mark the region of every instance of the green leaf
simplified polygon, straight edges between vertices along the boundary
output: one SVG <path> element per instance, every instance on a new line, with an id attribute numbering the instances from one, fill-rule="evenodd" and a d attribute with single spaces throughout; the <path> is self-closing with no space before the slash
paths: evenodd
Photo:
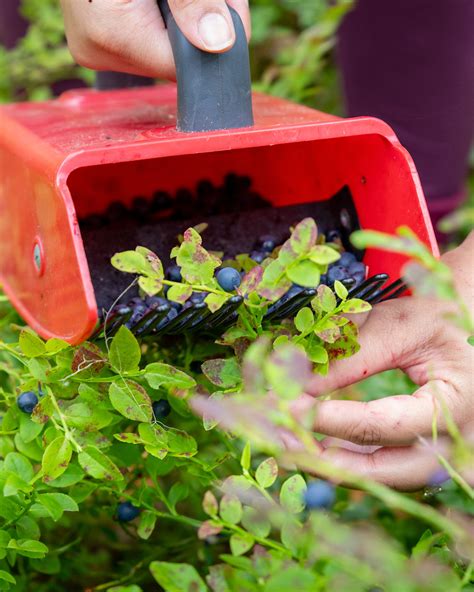
<path id="1" fill-rule="evenodd" d="M 156 362 L 148 365 L 145 369 L 145 378 L 150 386 L 154 389 L 158 389 L 161 385 L 171 386 L 180 389 L 188 389 L 193 387 L 197 384 L 192 377 L 168 364 Z"/>
<path id="2" fill-rule="evenodd" d="M 201 367 L 204 374 L 210 381 L 212 383 L 222 388 L 231 388 L 237 386 L 242 381 L 240 366 L 236 358 L 232 357 L 233 358 L 219 359 L 212 359 L 204 362 Z"/>
<path id="3" fill-rule="evenodd" d="M 265 538 L 270 534 L 271 528 L 271 523 L 261 512 L 251 507 L 247 506 L 244 508 L 241 522 L 243 527 L 250 533 L 256 537 Z"/>
<path id="4" fill-rule="evenodd" d="M 148 510 L 144 510 L 146 511 L 141 512 L 138 525 L 137 532 L 138 536 L 142 539 L 146 540 L 150 537 L 153 532 L 157 520 L 157 516 L 155 513 Z"/>
<path id="5" fill-rule="evenodd" d="M 154 578 L 165 592 L 207 592 L 207 587 L 194 567 L 188 564 L 180 563 L 171 563 L 155 561 L 150 564 L 150 570 Z"/>
<path id="6" fill-rule="evenodd" d="M 189 488 L 187 484 L 180 482 L 175 482 L 171 488 L 168 494 L 168 500 L 171 506 L 175 509 L 176 504 L 182 501 L 188 497 L 189 493 Z"/>
<path id="7" fill-rule="evenodd" d="M 168 440 L 168 445 L 170 453 L 176 456 L 190 457 L 197 453 L 197 444 L 195 439 L 188 433 L 180 430 L 172 429 L 167 432 Z"/>
<path id="8" fill-rule="evenodd" d="M 147 248 L 142 246 L 136 246 L 136 252 L 143 256 L 145 260 L 145 267 L 142 273 L 149 276 L 157 279 L 162 280 L 164 276 L 163 266 L 160 259 L 154 252 Z"/>
<path id="9" fill-rule="evenodd" d="M 42 558 L 46 555 L 48 551 L 48 547 L 44 544 L 39 541 L 27 539 L 11 539 L 8 544 L 7 548 L 14 550 L 19 554 L 26 557 L 35 558 Z"/>
<path id="10" fill-rule="evenodd" d="M 150 398 L 144 389 L 137 383 L 128 380 L 121 383 L 111 383 L 109 390 L 109 394 L 110 400 L 114 408 L 122 415 L 127 418 L 135 421 L 148 422 L 152 420 L 152 410 Z"/>
<path id="11" fill-rule="evenodd" d="M 193 291 L 192 286 L 185 284 L 177 284 L 170 287 L 166 295 L 167 299 L 171 301 L 176 302 L 183 304 L 189 299 Z"/>
<path id="12" fill-rule="evenodd" d="M 46 350 L 45 343 L 34 333 L 30 330 L 26 329 L 21 331 L 19 339 L 19 345 L 21 350 L 26 357 L 32 358 L 40 356 L 45 354 Z"/>
<path id="13" fill-rule="evenodd" d="M 305 333 L 310 331 L 314 323 L 314 316 L 310 308 L 306 307 L 300 309 L 297 315 L 294 320 L 296 329 L 301 333 Z"/>
<path id="14" fill-rule="evenodd" d="M 293 590 L 300 592 L 313 592 L 320 589 L 318 576 L 308 569 L 298 565 L 288 565 L 285 569 L 271 575 L 263 588 L 263 592 L 279 592 Z"/>
<path id="15" fill-rule="evenodd" d="M 141 354 L 140 347 L 136 338 L 128 328 L 122 325 L 112 340 L 110 347 L 109 358 L 111 363 L 115 370 L 119 373 L 136 372 L 141 358 Z"/>
<path id="16" fill-rule="evenodd" d="M 70 344 L 63 340 L 56 338 L 51 338 L 46 342 L 45 346 L 47 354 L 56 354 L 60 352 L 70 348 Z"/>
<path id="17" fill-rule="evenodd" d="M 58 488 L 62 488 L 69 487 L 76 484 L 82 480 L 84 476 L 84 472 L 77 464 L 71 463 L 64 472 L 60 476 L 53 480 L 47 484 L 51 487 Z"/>
<path id="18" fill-rule="evenodd" d="M 141 254 L 135 251 L 130 250 L 115 254 L 111 260 L 112 266 L 120 271 L 128 273 L 134 273 L 138 274 L 145 273 L 149 270 L 145 257 Z"/>
<path id="19" fill-rule="evenodd" d="M 361 299 L 353 298 L 352 299 L 346 300 L 343 305 L 341 311 L 347 314 L 353 314 L 371 311 L 372 307 L 369 303 Z"/>
<path id="20" fill-rule="evenodd" d="M 161 280 L 154 277 L 139 276 L 138 280 L 138 284 L 141 289 L 149 296 L 153 296 L 157 294 L 162 290 L 163 284 Z"/>
<path id="21" fill-rule="evenodd" d="M 43 429 L 43 424 L 39 424 L 33 421 L 29 415 L 22 414 L 20 421 L 20 434 L 24 442 L 28 443 L 34 440 L 40 434 Z"/>
<path id="22" fill-rule="evenodd" d="M 96 401 L 95 404 L 84 401 L 79 402 L 74 402 L 66 407 L 63 412 L 68 424 L 72 427 L 87 432 L 95 432 L 109 425 L 114 420 L 115 416 L 101 406 L 99 401 Z"/>
<path id="23" fill-rule="evenodd" d="M 290 343 L 280 347 L 272 353 L 266 362 L 264 369 L 265 375 L 273 390 L 281 397 L 288 400 L 294 399 L 302 393 L 312 377 L 312 368 L 311 363 L 303 350 Z"/>
<path id="24" fill-rule="evenodd" d="M 215 312 L 219 310 L 229 299 L 231 295 L 209 293 L 206 297 L 204 301 L 208 307 L 211 312 Z"/>
<path id="25" fill-rule="evenodd" d="M 34 471 L 32 466 L 30 462 L 26 457 L 19 453 L 15 452 L 9 452 L 5 458 L 3 467 L 5 471 L 10 472 L 20 477 L 23 481 L 28 482 L 32 479 L 34 475 Z"/>
<path id="26" fill-rule="evenodd" d="M 346 299 L 348 295 L 348 291 L 346 287 L 339 281 L 336 280 L 334 284 L 334 289 L 337 295 L 341 300 L 345 300 Z"/>
<path id="27" fill-rule="evenodd" d="M 328 353 L 324 347 L 319 343 L 315 340 L 311 340 L 305 347 L 307 355 L 312 362 L 319 364 L 325 364 L 328 360 Z"/>
<path id="28" fill-rule="evenodd" d="M 306 483 L 301 475 L 294 475 L 286 480 L 283 484 L 280 491 L 280 502 L 283 508 L 292 514 L 296 514 L 302 511 L 305 506 L 303 496 L 306 489 Z"/>
<path id="29" fill-rule="evenodd" d="M 63 436 L 59 436 L 48 445 L 44 453 L 42 461 L 43 481 L 47 483 L 60 476 L 65 471 L 69 464 L 72 454 L 72 447 L 68 439 Z"/>
<path id="30" fill-rule="evenodd" d="M 211 491 L 206 491 L 203 500 L 203 509 L 205 513 L 212 517 L 216 516 L 218 511 L 218 504 L 216 499 L 214 495 Z"/>
<path id="31" fill-rule="evenodd" d="M 38 494 L 36 498 L 38 503 L 46 509 L 54 521 L 58 521 L 62 516 L 65 511 L 79 511 L 79 508 L 75 500 L 71 497 L 62 493 L 46 493 L 42 494 Z"/>
<path id="32" fill-rule="evenodd" d="M 33 570 L 43 574 L 52 575 L 60 573 L 61 569 L 61 564 L 58 555 L 49 554 L 43 559 L 30 559 L 29 564 Z"/>
<path id="33" fill-rule="evenodd" d="M 275 481 L 278 475 L 278 466 L 276 460 L 272 457 L 271 457 L 264 460 L 257 468 L 255 476 L 257 481 L 261 487 L 268 488 L 272 486 Z"/>
<path id="34" fill-rule="evenodd" d="M 17 495 L 19 491 L 26 493 L 30 493 L 34 488 L 14 473 L 10 473 L 7 478 L 4 485 L 3 490 L 3 495 L 6 497 Z"/>
<path id="35" fill-rule="evenodd" d="M 242 515 L 242 505 L 239 499 L 234 495 L 229 494 L 225 494 L 222 498 L 220 504 L 220 515 L 223 520 L 231 524 L 237 524 L 240 522 Z"/>
<path id="36" fill-rule="evenodd" d="M 230 539 L 230 545 L 231 551 L 233 556 L 239 556 L 244 554 L 251 549 L 254 543 L 254 538 L 249 534 L 233 534 Z"/>
<path id="37" fill-rule="evenodd" d="M 116 586 L 110 587 L 112 588 L 107 588 L 107 592 L 143 592 L 143 589 L 137 585 L 131 584 L 133 585 L 129 585 L 121 586 L 123 585 Z"/>
<path id="38" fill-rule="evenodd" d="M 16 581 L 14 577 L 9 573 L 3 570 L 0 570 L 0 580 L 5 581 L 12 584 L 16 584 Z"/>
<path id="39" fill-rule="evenodd" d="M 293 251 L 300 255 L 308 253 L 316 243 L 318 233 L 316 224 L 313 218 L 304 218 L 293 230 L 289 240 Z"/>
<path id="40" fill-rule="evenodd" d="M 214 280 L 214 275 L 215 269 L 221 265 L 221 260 L 207 252 L 202 246 L 202 240 L 199 234 L 192 228 L 188 228 L 183 235 L 183 241 L 177 251 L 176 261 L 181 268 L 181 272 L 184 279 L 191 284 L 199 284 L 210 285 Z"/>
<path id="41" fill-rule="evenodd" d="M 324 312 L 331 312 L 336 309 L 337 305 L 336 297 L 331 289 L 323 284 L 318 287 L 316 298 L 313 301 L 312 305 L 314 310 L 317 310 L 317 305 L 316 308 L 313 304 L 319 305 Z"/>
<path id="42" fill-rule="evenodd" d="M 467 341 L 469 345 L 474 346 L 474 335 L 472 335 L 468 337 Z"/>
<path id="43" fill-rule="evenodd" d="M 109 481 L 118 481 L 123 480 L 123 477 L 116 465 L 105 455 L 98 449 L 89 445 L 83 451 L 78 454 L 79 463 L 86 473 L 97 479 Z"/>
<path id="44" fill-rule="evenodd" d="M 251 446 L 249 440 L 245 445 L 243 450 L 242 452 L 241 459 L 240 463 L 242 468 L 244 471 L 248 471 L 250 467 L 251 463 Z"/>
<path id="45" fill-rule="evenodd" d="M 311 250 L 309 256 L 311 260 L 321 266 L 325 266 L 335 262 L 340 259 L 340 253 L 335 249 L 327 245 L 315 245 Z"/>
<path id="46" fill-rule="evenodd" d="M 287 269 L 287 276 L 291 281 L 304 287 L 315 288 L 320 283 L 321 269 L 316 263 L 309 260 L 303 260 L 293 265 Z"/>

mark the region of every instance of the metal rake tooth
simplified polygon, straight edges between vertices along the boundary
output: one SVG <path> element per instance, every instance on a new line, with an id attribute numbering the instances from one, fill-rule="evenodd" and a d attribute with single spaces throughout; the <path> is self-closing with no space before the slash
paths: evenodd
<path id="1" fill-rule="evenodd" d="M 396 280 L 383 289 L 378 291 L 373 294 L 369 300 L 371 304 L 376 304 L 383 301 L 396 297 L 408 289 L 401 278 Z"/>
<path id="2" fill-rule="evenodd" d="M 366 290 L 371 290 L 375 284 L 378 288 L 385 282 L 386 282 L 389 277 L 387 273 L 380 273 L 382 274 L 377 274 L 368 278 L 363 282 L 357 286 L 350 290 L 348 296 L 351 298 L 357 297 L 360 298 L 365 294 L 366 294 Z"/>
<path id="3" fill-rule="evenodd" d="M 143 317 L 137 324 L 132 327 L 132 332 L 138 336 L 144 336 L 152 332 L 155 327 L 167 316 L 171 307 L 167 304 L 163 304 L 152 310 Z"/>
<path id="4" fill-rule="evenodd" d="M 349 289 L 355 285 L 356 281 L 354 278 L 351 277 L 345 279 L 341 282 L 345 287 Z"/>
<path id="5" fill-rule="evenodd" d="M 357 295 L 357 297 L 366 301 L 369 302 L 372 295 L 380 289 L 384 284 L 386 280 L 382 279 L 374 282 L 370 285 L 367 286 L 364 290 L 360 291 Z"/>
<path id="6" fill-rule="evenodd" d="M 194 321 L 199 317 L 207 306 L 204 302 L 200 302 L 195 304 L 187 310 L 190 314 L 184 316 L 179 322 L 171 327 L 166 325 L 165 329 L 165 334 L 175 335 L 178 333 L 185 331 L 187 327 L 191 326 Z M 180 315 L 174 320 L 177 320 Z"/>
<path id="7" fill-rule="evenodd" d="M 198 331 L 208 320 L 213 314 L 207 307 L 192 323 L 187 329 L 187 333 L 194 333 Z"/>
<path id="8" fill-rule="evenodd" d="M 219 310 L 212 314 L 203 327 L 203 332 L 213 332 L 219 327 L 228 319 L 231 314 L 237 310 L 242 303 L 244 299 L 240 296 L 236 295 L 230 298 Z"/>
<path id="9" fill-rule="evenodd" d="M 316 294 L 317 290 L 313 288 L 306 288 L 299 294 L 294 298 L 287 302 L 282 307 L 278 309 L 276 313 L 272 318 L 272 320 L 282 320 L 293 316 L 302 308 L 309 304 Z"/>

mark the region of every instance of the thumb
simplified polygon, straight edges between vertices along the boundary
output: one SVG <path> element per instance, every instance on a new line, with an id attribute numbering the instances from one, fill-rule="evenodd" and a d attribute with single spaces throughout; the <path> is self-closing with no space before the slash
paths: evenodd
<path id="1" fill-rule="evenodd" d="M 169 7 L 180 30 L 193 45 L 205 51 L 216 53 L 225 52 L 234 45 L 236 37 L 232 18 L 225 0 L 169 0 Z M 248 35 L 249 29 L 249 12 L 246 0 L 235 0 L 231 3 L 240 14 Z"/>
<path id="2" fill-rule="evenodd" d="M 350 385 L 370 376 L 399 366 L 405 353 L 414 346 L 411 340 L 419 338 L 409 327 L 414 301 L 413 297 L 404 297 L 399 299 L 379 304 L 374 308 L 360 329 L 359 338 L 360 349 L 358 353 L 350 358 L 338 360 L 331 364 L 327 376 L 315 376 L 307 390 L 312 396 L 319 396 Z"/>

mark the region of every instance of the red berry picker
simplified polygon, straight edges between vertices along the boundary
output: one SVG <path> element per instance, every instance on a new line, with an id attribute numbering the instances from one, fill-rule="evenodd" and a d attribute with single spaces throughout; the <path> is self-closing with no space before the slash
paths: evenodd
<path id="1" fill-rule="evenodd" d="M 323 281 L 347 280 L 359 296 L 375 301 L 401 292 L 400 270 L 406 258 L 374 249 L 353 251 L 347 237 L 358 228 L 392 232 L 401 225 L 408 225 L 435 254 L 438 250 L 414 162 L 386 123 L 370 117 L 343 119 L 273 97 L 251 93 L 247 42 L 239 15 L 231 11 L 238 39 L 232 49 L 222 54 L 208 54 L 192 46 L 178 29 L 165 1 L 160 4 L 167 24 L 177 66 L 178 84 L 106 91 L 89 90 L 71 91 L 52 101 L 6 105 L 0 108 L 0 282 L 20 314 L 42 337 L 58 337 L 76 345 L 96 332 L 101 311 L 111 309 L 129 280 L 108 264 L 113 253 L 141 245 L 161 254 L 169 251 L 177 234 L 195 223 L 207 222 L 206 245 L 215 250 L 251 253 L 257 264 L 272 241 L 280 245 L 292 223 L 309 216 L 317 220 L 318 230 L 330 241 L 338 241 L 351 255 L 328 271 Z M 144 314 L 132 324 L 128 303 L 121 303 L 123 315 L 116 311 L 116 326 L 126 321 L 132 329 L 141 322 L 142 333 L 165 330 L 168 322 L 179 332 L 197 326 L 209 331 L 216 327 L 222 330 L 241 300 L 237 294 L 226 304 L 229 308 L 209 315 L 198 325 L 200 301 L 170 313 L 170 303 L 145 304 Z M 311 294 L 311 287 L 287 296 L 281 315 L 299 309 Z M 235 287 L 239 279 L 227 276 Z M 387 291 L 381 285 L 392 282 Z"/>

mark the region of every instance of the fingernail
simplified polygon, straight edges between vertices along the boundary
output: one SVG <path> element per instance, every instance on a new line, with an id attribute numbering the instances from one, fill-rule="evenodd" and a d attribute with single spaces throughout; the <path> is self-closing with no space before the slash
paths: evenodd
<path id="1" fill-rule="evenodd" d="M 230 46 L 233 40 L 233 33 L 226 19 L 220 13 L 206 13 L 201 19 L 198 27 L 201 38 L 206 48 L 213 51 L 216 51 L 224 49 Z"/>

